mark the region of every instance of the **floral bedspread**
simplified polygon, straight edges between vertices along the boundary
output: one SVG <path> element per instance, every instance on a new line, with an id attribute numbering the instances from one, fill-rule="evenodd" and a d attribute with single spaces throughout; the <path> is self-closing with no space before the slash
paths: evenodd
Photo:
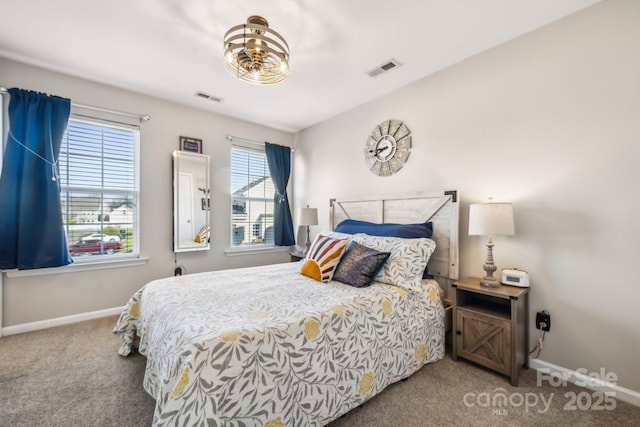
<path id="1" fill-rule="evenodd" d="M 119 354 L 128 355 L 136 334 L 140 336 L 139 350 L 147 359 L 144 388 L 156 401 L 153 425 L 190 426 L 322 426 L 382 391 L 388 385 L 409 376 L 425 364 L 444 357 L 444 313 L 436 281 L 425 280 L 416 292 L 377 282 L 366 288 L 354 288 L 336 281 L 321 283 L 299 274 L 300 263 L 286 263 L 267 266 L 210 272 L 163 279 L 148 283 L 131 298 L 113 330 L 124 342 Z"/>

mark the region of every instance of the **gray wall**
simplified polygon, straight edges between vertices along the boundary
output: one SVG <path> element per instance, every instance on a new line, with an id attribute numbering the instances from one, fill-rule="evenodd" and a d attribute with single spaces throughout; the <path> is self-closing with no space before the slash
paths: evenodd
<path id="1" fill-rule="evenodd" d="M 203 139 L 203 153 L 211 155 L 211 202 L 212 238 L 210 251 L 178 254 L 178 262 L 186 267 L 189 273 L 211 270 L 289 261 L 288 253 L 260 254 L 248 256 L 226 256 L 224 251 L 229 245 L 229 178 L 230 144 L 226 138 L 227 134 L 261 141 L 265 140 L 290 147 L 294 135 L 250 123 L 182 106 L 177 104 L 26 65 L 0 58 L 0 84 L 7 88 L 16 87 L 44 92 L 70 98 L 73 102 L 123 111 L 150 114 L 152 120 L 141 124 L 140 221 L 141 256 L 150 258 L 145 266 L 57 274 L 50 269 L 45 276 L 4 277 L 3 322 L 4 327 L 116 307 L 124 305 L 132 294 L 150 280 L 173 275 L 174 257 L 172 250 L 172 151 L 179 148 L 179 137 L 183 135 Z"/>
<path id="2" fill-rule="evenodd" d="M 318 206 L 321 223 L 313 232 L 328 228 L 329 197 L 456 189 L 461 193 L 461 276 L 481 275 L 486 250 L 483 237 L 467 236 L 468 204 L 493 199 L 515 204 L 516 236 L 495 236 L 494 257 L 499 268 L 518 267 L 531 273 L 531 346 L 539 336 L 533 326 L 535 311 L 548 309 L 553 323 L 540 359 L 570 369 L 585 368 L 592 372 L 602 368 L 619 376 L 618 385 L 640 391 L 637 362 L 640 351 L 639 311 L 640 287 L 634 271 L 639 259 L 640 203 L 636 188 L 640 175 L 640 2 L 634 0 L 606 1 L 470 59 L 374 101 L 296 134 L 294 205 Z M 388 119 L 404 120 L 412 132 L 414 145 L 407 165 L 392 177 L 376 177 L 364 167 L 364 141 L 376 124 Z"/>

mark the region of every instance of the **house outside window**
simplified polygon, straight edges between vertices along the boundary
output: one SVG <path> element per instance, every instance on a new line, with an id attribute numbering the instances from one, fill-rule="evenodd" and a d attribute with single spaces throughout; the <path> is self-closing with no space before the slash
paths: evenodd
<path id="1" fill-rule="evenodd" d="M 252 236 L 255 238 L 259 238 L 261 235 L 261 224 L 257 222 L 256 222 L 252 224 L 253 229 Z"/>
<path id="2" fill-rule="evenodd" d="M 138 210 L 139 206 L 139 128 L 134 126 L 72 116 L 63 137 L 59 158 L 59 167 L 63 221 L 67 237 L 70 253 L 75 261 L 96 261 L 102 259 L 111 259 L 116 256 L 139 256 Z"/>
<path id="3" fill-rule="evenodd" d="M 273 230 L 273 220 L 275 188 L 269 172 L 266 156 L 264 150 L 248 148 L 234 145 L 231 149 L 231 186 L 230 193 L 232 210 L 231 215 L 231 229 L 230 244 L 231 248 L 252 247 L 274 247 Z"/>

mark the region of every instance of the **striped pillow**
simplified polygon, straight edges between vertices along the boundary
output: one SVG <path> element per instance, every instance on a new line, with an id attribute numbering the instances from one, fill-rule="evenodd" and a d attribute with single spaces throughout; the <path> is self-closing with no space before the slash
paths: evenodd
<path id="1" fill-rule="evenodd" d="M 339 263 L 348 241 L 347 239 L 336 239 L 319 234 L 317 235 L 306 256 L 300 272 L 304 275 L 325 283 L 331 281 L 336 268 Z"/>
<path id="2" fill-rule="evenodd" d="M 193 242 L 200 243 L 205 243 L 209 241 L 210 230 L 210 226 L 206 225 L 204 226 L 203 226 L 195 237 Z"/>

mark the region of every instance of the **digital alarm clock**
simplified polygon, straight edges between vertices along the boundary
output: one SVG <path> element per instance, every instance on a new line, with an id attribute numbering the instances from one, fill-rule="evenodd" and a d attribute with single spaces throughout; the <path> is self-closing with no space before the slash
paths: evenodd
<path id="1" fill-rule="evenodd" d="M 527 271 L 519 270 L 514 268 L 512 269 L 501 269 L 501 283 L 507 285 L 515 286 L 520 287 L 529 287 L 529 277 Z"/>

